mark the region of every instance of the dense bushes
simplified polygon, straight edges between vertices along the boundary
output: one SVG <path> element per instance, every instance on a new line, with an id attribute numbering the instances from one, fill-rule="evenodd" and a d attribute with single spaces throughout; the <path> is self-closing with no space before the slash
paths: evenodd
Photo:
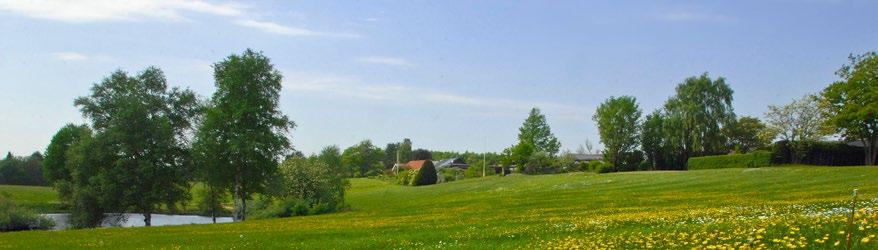
<path id="1" fill-rule="evenodd" d="M 262 205 L 257 206 L 253 214 L 257 217 L 283 217 L 325 213 L 335 211 L 343 207 L 345 189 L 350 185 L 346 179 L 331 171 L 329 166 L 322 162 L 303 158 L 292 158 L 283 162 L 278 169 L 279 176 L 274 181 L 271 193 L 273 197 L 265 199 Z"/>
<path id="2" fill-rule="evenodd" d="M 688 166 L 689 170 L 715 169 L 726 168 L 750 168 L 765 167 L 771 165 L 771 153 L 767 151 L 755 151 L 755 152 L 744 154 L 720 155 L 688 158 Z"/>
<path id="3" fill-rule="evenodd" d="M 5 231 L 37 230 L 51 229 L 54 225 L 54 222 L 37 214 L 30 210 L 20 207 L 15 204 L 7 197 L 0 195 L 0 232 Z"/>
<path id="4" fill-rule="evenodd" d="M 429 185 L 436 184 L 438 178 L 436 169 L 432 161 L 426 160 L 420 169 L 415 173 L 411 183 L 412 186 L 416 186 Z"/>
<path id="5" fill-rule="evenodd" d="M 812 165 L 835 166 L 845 166 L 864 165 L 865 163 L 863 148 L 849 145 L 841 142 L 802 142 L 798 149 L 804 155 L 798 163 Z M 793 153 L 794 147 L 788 141 L 781 141 L 776 143 L 772 147 L 771 163 L 775 164 L 785 164 L 794 163 L 793 158 Z"/>

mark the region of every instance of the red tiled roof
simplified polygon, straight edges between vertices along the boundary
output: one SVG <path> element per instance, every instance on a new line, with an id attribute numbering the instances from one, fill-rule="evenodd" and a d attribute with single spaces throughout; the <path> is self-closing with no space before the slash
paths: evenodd
<path id="1" fill-rule="evenodd" d="M 406 164 L 407 168 L 412 169 L 420 169 L 426 161 L 427 160 L 418 160 L 414 161 L 411 161 Z"/>

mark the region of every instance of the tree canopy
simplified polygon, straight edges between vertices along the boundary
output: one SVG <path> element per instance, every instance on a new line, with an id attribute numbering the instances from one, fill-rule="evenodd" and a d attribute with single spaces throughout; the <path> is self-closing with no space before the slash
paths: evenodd
<path id="1" fill-rule="evenodd" d="M 276 172 L 281 156 L 291 148 L 288 132 L 295 127 L 295 123 L 279 111 L 279 100 L 282 76 L 267 57 L 260 52 L 248 49 L 241 54 L 234 54 L 213 65 L 216 90 L 208 104 L 204 114 L 204 121 L 196 136 L 194 151 L 202 168 L 207 183 L 231 189 L 235 200 L 235 220 L 244 220 L 246 212 L 246 201 L 252 194 L 263 192 L 270 177 Z"/>
<path id="2" fill-rule="evenodd" d="M 732 105 L 733 97 L 733 91 L 726 83 L 722 76 L 714 80 L 706 73 L 687 78 L 676 87 L 676 94 L 669 99 L 664 105 L 665 113 L 665 123 L 666 132 L 665 137 L 668 141 L 668 145 L 674 150 L 674 154 L 679 158 L 676 162 L 686 163 L 689 157 L 696 156 L 727 153 L 726 139 L 721 129 L 736 119 Z"/>
<path id="3" fill-rule="evenodd" d="M 544 115 L 540 111 L 538 108 L 532 108 L 528 116 L 519 129 L 518 137 L 519 141 L 531 144 L 535 147 L 537 151 L 543 151 L 549 153 L 550 155 L 554 155 L 558 153 L 561 145 L 557 138 L 553 135 Z"/>
<path id="4" fill-rule="evenodd" d="M 878 116 L 878 53 L 870 52 L 862 55 L 849 55 L 849 62 L 835 73 L 842 79 L 829 85 L 822 93 L 828 125 L 835 131 L 849 140 L 862 142 L 864 146 L 865 161 L 867 165 L 874 165 L 876 157 L 878 157 Z"/>
<path id="5" fill-rule="evenodd" d="M 623 96 L 619 97 L 611 97 L 601 104 L 597 109 L 592 119 L 597 123 L 601 140 L 605 148 L 604 153 L 605 159 L 619 169 L 623 163 L 623 155 L 632 153 L 636 150 L 640 140 L 640 117 L 642 112 L 636 102 L 636 98 L 629 96 Z"/>

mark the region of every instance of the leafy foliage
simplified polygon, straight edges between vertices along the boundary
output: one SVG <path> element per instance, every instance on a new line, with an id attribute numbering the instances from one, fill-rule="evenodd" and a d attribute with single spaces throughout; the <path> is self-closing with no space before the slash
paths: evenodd
<path id="1" fill-rule="evenodd" d="M 269 179 L 276 171 L 280 157 L 292 147 L 286 133 L 296 125 L 278 109 L 282 75 L 263 53 L 248 49 L 239 55 L 232 55 L 214 65 L 214 75 L 216 89 L 204 113 L 204 121 L 197 134 L 193 150 L 205 182 L 212 186 L 231 189 L 235 202 L 235 220 L 245 220 L 246 208 L 246 200 L 250 198 L 251 194 L 264 192 Z"/>
<path id="2" fill-rule="evenodd" d="M 93 86 L 90 95 L 76 98 L 75 105 L 79 107 L 85 117 L 89 118 L 96 134 L 92 146 L 97 148 L 91 152 L 98 161 L 82 165 L 98 169 L 96 175 L 100 176 L 101 181 L 89 183 L 76 182 L 91 186 L 75 185 L 73 189 L 82 188 L 93 189 L 97 186 L 111 192 L 103 195 L 104 204 L 114 203 L 123 208 L 133 208 L 143 213 L 146 225 L 150 225 L 151 214 L 161 205 L 172 206 L 176 203 L 188 199 L 190 172 L 188 144 L 186 135 L 191 133 L 193 118 L 200 112 L 193 91 L 176 88 L 169 89 L 163 71 L 154 67 L 150 67 L 132 77 L 122 71 L 116 71 L 100 83 Z"/>
<path id="3" fill-rule="evenodd" d="M 44 161 L 43 156 L 38 152 L 36 152 L 26 157 L 16 157 L 9 153 L 7 155 L 4 159 L 0 160 L 0 184 L 27 185 L 45 185 L 46 183 L 43 176 L 42 165 Z"/>
<path id="4" fill-rule="evenodd" d="M 831 84 L 823 91 L 822 96 L 825 114 L 828 118 L 826 121 L 833 131 L 840 134 L 849 140 L 862 142 L 864 146 L 865 164 L 874 166 L 878 152 L 878 52 L 871 52 L 856 56 L 851 55 L 848 63 L 835 73 L 842 79 Z"/>
<path id="5" fill-rule="evenodd" d="M 301 158 L 293 158 L 285 161 L 280 165 L 279 172 L 282 184 L 280 192 L 282 199 L 294 199 L 305 201 L 309 208 L 320 204 L 327 207 L 329 211 L 334 211 L 342 206 L 344 201 L 345 189 L 349 186 L 349 182 L 343 177 L 336 175 L 329 166 L 322 162 Z"/>
<path id="6" fill-rule="evenodd" d="M 427 160 L 429 161 L 434 159 L 431 151 L 426 149 L 417 149 L 412 152 L 412 160 Z"/>
<path id="7" fill-rule="evenodd" d="M 777 135 L 781 141 L 788 141 L 792 149 L 791 156 L 792 163 L 799 163 L 805 152 L 808 143 L 814 142 L 819 140 L 827 134 L 824 125 L 826 121 L 825 113 L 821 111 L 818 98 L 814 95 L 807 95 L 801 98 L 783 106 L 768 105 L 769 111 L 765 114 L 767 121 L 767 128 L 771 134 Z"/>
<path id="8" fill-rule="evenodd" d="M 47 218 L 41 216 L 28 209 L 20 207 L 9 198 L 4 195 L 0 195 L 0 232 L 31 230 L 45 230 L 50 229 L 54 226 L 54 222 Z"/>
<path id="9" fill-rule="evenodd" d="M 384 157 L 384 152 L 379 148 L 373 145 L 370 140 L 364 140 L 344 150 L 341 159 L 341 164 L 345 167 L 347 177 L 356 177 L 373 176 L 382 172 L 384 168 L 382 161 Z"/>
<path id="10" fill-rule="evenodd" d="M 721 77 L 714 80 L 710 78 L 708 73 L 695 77 L 689 77 L 676 87 L 676 94 L 667 101 L 664 106 L 665 118 L 664 126 L 667 143 L 676 159 L 670 160 L 672 163 L 685 165 L 689 157 L 716 154 L 722 154 L 728 152 L 726 139 L 721 129 L 736 120 L 732 105 L 733 91 L 725 82 L 725 78 Z"/>
<path id="11" fill-rule="evenodd" d="M 423 164 L 421 168 L 417 170 L 417 171 L 412 179 L 411 185 L 414 186 L 432 185 L 437 183 L 438 178 L 437 174 L 437 170 L 432 162 L 428 160 Z"/>
<path id="12" fill-rule="evenodd" d="M 624 155 L 633 153 L 636 150 L 640 140 L 640 117 L 642 112 L 636 102 L 636 98 L 629 96 L 624 96 L 620 97 L 611 97 L 601 104 L 597 109 L 592 119 L 597 123 L 601 141 L 605 145 L 604 158 L 618 168 L 622 168 Z"/>
<path id="13" fill-rule="evenodd" d="M 771 165 L 771 152 L 767 151 L 756 151 L 751 153 L 743 154 L 718 155 L 712 156 L 694 157 L 689 159 L 688 166 L 689 170 L 717 169 L 724 168 L 752 168 L 767 167 Z"/>
<path id="14" fill-rule="evenodd" d="M 772 164 L 789 164 L 793 162 L 794 154 L 799 154 L 800 158 L 799 163 L 804 164 L 823 166 L 847 166 L 864 165 L 863 152 L 863 148 L 849 145 L 841 142 L 801 142 L 793 147 L 789 141 L 778 141 L 772 147 Z"/>
<path id="15" fill-rule="evenodd" d="M 534 146 L 536 151 L 541 151 L 549 153 L 551 155 L 557 154 L 561 146 L 560 142 L 557 139 L 552 133 L 545 116 L 540 111 L 538 108 L 532 108 L 527 118 L 519 129 L 518 138 L 520 142 L 531 144 Z"/>

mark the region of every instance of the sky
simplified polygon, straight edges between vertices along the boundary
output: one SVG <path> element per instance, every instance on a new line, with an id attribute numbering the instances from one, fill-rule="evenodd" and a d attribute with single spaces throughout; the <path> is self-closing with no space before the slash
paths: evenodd
<path id="1" fill-rule="evenodd" d="M 626 95 L 636 96 L 644 115 L 660 107 L 684 78 L 708 72 L 712 78 L 723 77 L 735 92 L 733 104 L 736 114 L 762 117 L 768 105 L 780 105 L 810 93 L 816 93 L 838 78 L 833 73 L 845 63 L 848 55 L 878 50 L 878 1 L 786 1 L 776 0 L 754 1 L 241 1 L 18 1 L 0 0 L 0 151 L 23 155 L 45 150 L 53 134 L 67 123 L 86 123 L 72 99 L 89 94 L 90 87 L 117 69 L 136 73 L 151 65 L 163 68 L 171 85 L 190 88 L 206 99 L 214 92 L 212 64 L 250 48 L 263 52 L 284 75 L 279 108 L 298 125 L 290 135 L 295 148 L 309 155 L 332 143 L 344 148 L 368 138 L 380 146 L 410 137 L 415 148 L 459 151 L 498 152 L 516 142 L 518 129 L 533 106 L 541 109 L 563 149 L 574 150 L 588 139 L 599 147 L 599 137 L 592 116 L 597 106 L 608 97 Z"/>

